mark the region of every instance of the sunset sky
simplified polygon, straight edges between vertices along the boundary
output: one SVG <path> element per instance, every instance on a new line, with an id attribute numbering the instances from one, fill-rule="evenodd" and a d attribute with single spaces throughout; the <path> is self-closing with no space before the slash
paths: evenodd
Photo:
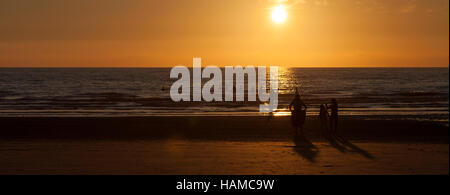
<path id="1" fill-rule="evenodd" d="M 290 67 L 384 67 L 388 66 L 403 67 L 449 67 L 449 0 L 443 0 L 0 0 L 0 67 L 155 67 L 181 65 L 192 65 L 192 57 L 202 57 L 205 65 L 276 65 Z M 282 3 L 286 8 L 287 20 L 276 24 L 271 17 L 272 9 Z"/>

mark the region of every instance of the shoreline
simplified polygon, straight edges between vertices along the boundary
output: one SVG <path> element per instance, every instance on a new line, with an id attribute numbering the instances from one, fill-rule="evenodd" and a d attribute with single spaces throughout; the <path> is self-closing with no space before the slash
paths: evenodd
<path id="1" fill-rule="evenodd" d="M 270 119 L 266 117 L 244 116 L 194 116 L 190 117 L 182 116 L 175 116 L 171 117 L 0 117 L 0 140 L 29 139 L 67 139 L 84 140 L 99 139 L 127 140 L 166 139 L 170 138 L 185 139 L 243 141 L 281 141 L 292 140 L 293 132 L 290 121 L 290 117 L 274 117 Z M 340 117 L 338 132 L 341 136 L 351 140 L 386 141 L 404 141 L 437 142 L 448 143 L 449 133 L 447 125 L 438 122 L 394 119 L 390 120 L 366 120 L 354 117 Z M 305 126 L 305 136 L 313 141 L 322 141 L 318 120 L 314 117 L 308 117 Z"/>

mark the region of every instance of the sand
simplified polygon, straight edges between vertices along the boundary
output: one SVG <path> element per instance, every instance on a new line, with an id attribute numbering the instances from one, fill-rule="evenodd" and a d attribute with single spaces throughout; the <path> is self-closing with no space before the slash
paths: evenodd
<path id="1" fill-rule="evenodd" d="M 0 174 L 391 174 L 449 174 L 449 160 L 448 127 L 433 123 L 408 121 L 368 121 L 356 119 L 343 119 L 340 132 L 343 139 L 331 141 L 321 138 L 314 119 L 306 127 L 306 138 L 293 139 L 290 127 L 286 123 L 289 118 L 277 118 L 267 122 L 267 118 L 253 117 L 190 117 L 162 118 L 148 117 L 150 118 L 0 118 L 6 128 L 1 129 L 0 150 Z"/>
<path id="2" fill-rule="evenodd" d="M 42 140 L 30 142 L 1 142 L 0 147 L 0 174 L 7 174 L 449 174 L 448 144 L 414 143 L 378 143 L 358 142 L 354 144 L 366 153 L 364 153 L 348 148 L 340 150 L 325 142 L 313 142 L 314 148 L 297 147 L 291 142 L 272 142 L 268 141 L 258 142 L 204 141 L 176 140 L 128 141 L 113 141 L 59 142 Z"/>

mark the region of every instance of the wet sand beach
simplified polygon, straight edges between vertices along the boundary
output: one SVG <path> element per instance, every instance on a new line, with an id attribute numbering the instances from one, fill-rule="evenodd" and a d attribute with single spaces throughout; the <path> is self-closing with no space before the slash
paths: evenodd
<path id="1" fill-rule="evenodd" d="M 430 143 L 357 142 L 352 143 L 360 150 L 355 150 L 347 146 L 339 148 L 325 142 L 311 142 L 315 147 L 298 146 L 288 141 L 253 141 L 249 142 L 233 141 L 172 140 L 127 141 L 74 141 L 68 142 L 41 140 L 37 141 L 9 141 L 0 143 L 0 174 L 7 174 L 448 174 L 448 144 Z"/>
<path id="2" fill-rule="evenodd" d="M 448 167 L 449 158 L 448 129 L 446 125 L 428 122 L 393 120 L 364 120 L 347 117 L 342 119 L 340 130 L 341 139 L 330 141 L 320 137 L 317 121 L 310 117 L 305 126 L 306 138 L 294 139 L 288 117 L 276 117 L 269 120 L 265 117 L 146 117 L 100 118 L 0 118 L 0 122 L 4 124 L 0 132 L 0 174 L 449 174 Z"/>

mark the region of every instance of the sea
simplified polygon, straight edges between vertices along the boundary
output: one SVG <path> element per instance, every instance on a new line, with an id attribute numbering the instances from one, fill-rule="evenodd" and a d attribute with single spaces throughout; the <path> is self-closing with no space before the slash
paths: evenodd
<path id="1" fill-rule="evenodd" d="M 263 102 L 204 102 L 174 102 L 170 97 L 170 86 L 178 79 L 170 79 L 171 68 L 0 68 L 0 117 L 116 117 L 139 116 L 266 116 L 267 113 L 259 113 L 259 106 Z M 449 123 L 449 68 L 283 68 L 279 68 L 279 101 L 278 110 L 271 116 L 280 116 L 289 115 L 288 106 L 293 98 L 296 89 L 300 92 L 301 98 L 308 106 L 307 115 L 312 117 L 318 114 L 319 105 L 329 103 L 332 97 L 338 100 L 340 116 L 348 116 L 359 117 L 366 119 L 401 119 L 428 120 Z M 245 98 L 248 91 L 244 90 Z"/>

